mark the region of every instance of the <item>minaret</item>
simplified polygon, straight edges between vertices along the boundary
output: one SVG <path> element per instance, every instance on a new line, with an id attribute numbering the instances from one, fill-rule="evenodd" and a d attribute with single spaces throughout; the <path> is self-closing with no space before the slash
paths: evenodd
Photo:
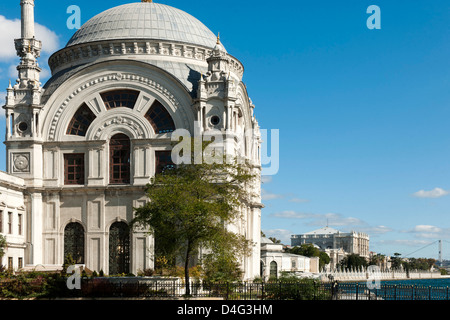
<path id="1" fill-rule="evenodd" d="M 21 38 L 14 40 L 16 50 L 17 54 L 20 58 L 20 62 L 17 67 L 18 73 L 18 78 L 15 84 L 7 88 L 6 104 L 4 107 L 7 120 L 6 140 L 7 158 L 8 173 L 20 176 L 26 180 L 27 184 L 40 185 L 42 173 L 41 164 L 41 141 L 39 117 L 42 108 L 41 101 L 41 97 L 43 90 L 40 81 L 40 75 L 41 69 L 37 63 L 37 59 L 40 55 L 42 43 L 35 38 L 34 17 L 34 0 L 20 0 L 21 12 Z"/>
<path id="2" fill-rule="evenodd" d="M 40 55 L 42 45 L 41 41 L 35 39 L 34 16 L 34 0 L 21 0 L 20 4 L 21 6 L 21 38 L 15 40 L 15 45 L 17 54 L 21 59 L 19 66 L 17 68 L 19 77 L 17 81 L 19 85 L 19 88 L 31 88 L 40 87 L 39 76 L 41 70 L 37 62 L 37 59 Z"/>
<path id="3" fill-rule="evenodd" d="M 41 97 L 43 90 L 40 81 L 40 75 L 41 69 L 36 61 L 40 54 L 43 43 L 35 38 L 34 17 L 34 0 L 20 0 L 21 10 L 21 38 L 14 40 L 17 53 L 21 60 L 17 67 L 18 77 L 16 84 L 7 88 L 7 93 L 5 109 L 7 127 L 6 134 L 7 172 L 12 175 L 23 178 L 27 187 L 37 188 L 28 191 L 27 215 L 27 229 L 29 233 L 27 244 L 25 265 L 37 265 L 43 263 L 43 253 L 42 232 L 43 212 L 42 193 L 39 191 L 43 183 L 43 147 L 39 119 L 42 108 Z"/>
<path id="4" fill-rule="evenodd" d="M 6 136 L 6 141 L 17 140 L 22 140 L 26 138 L 36 139 L 39 135 L 39 125 L 38 116 L 42 107 L 40 104 L 41 100 L 42 89 L 40 81 L 40 75 L 41 69 L 37 63 L 37 59 L 40 55 L 42 43 L 35 38 L 34 15 L 34 0 L 21 0 L 21 38 L 14 40 L 16 50 L 17 54 L 20 58 L 20 62 L 17 67 L 18 73 L 18 78 L 15 85 L 8 87 L 5 111 L 8 122 Z"/>

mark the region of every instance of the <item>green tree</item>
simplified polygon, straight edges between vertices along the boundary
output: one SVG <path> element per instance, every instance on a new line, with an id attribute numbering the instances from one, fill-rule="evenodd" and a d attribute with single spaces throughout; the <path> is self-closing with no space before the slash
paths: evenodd
<path id="1" fill-rule="evenodd" d="M 383 264 L 385 257 L 385 256 L 381 254 L 377 254 L 372 256 L 371 257 L 369 261 L 369 265 L 379 265 Z"/>
<path id="2" fill-rule="evenodd" d="M 319 249 L 312 244 L 303 244 L 299 247 L 297 246 L 293 248 L 287 250 L 289 253 L 296 254 L 308 257 L 319 257 L 319 269 L 321 269 L 330 262 L 330 258 L 327 253 L 324 252 Z"/>
<path id="3" fill-rule="evenodd" d="M 202 262 L 203 272 L 205 281 L 210 282 L 236 281 L 241 279 L 243 273 L 241 269 L 237 260 L 237 257 L 233 255 L 232 251 L 224 249 L 221 245 L 219 248 L 216 244 L 216 248 L 212 250 L 212 253 L 206 254 Z"/>
<path id="4" fill-rule="evenodd" d="M 275 244 L 281 244 L 281 240 L 278 239 L 274 237 L 270 237 L 267 239 L 269 239 Z"/>
<path id="5" fill-rule="evenodd" d="M 213 255 L 218 252 L 237 264 L 238 259 L 249 252 L 251 244 L 243 235 L 239 235 L 229 230 L 229 226 L 239 221 L 242 217 L 239 209 L 242 205 L 250 200 L 252 196 L 250 192 L 254 177 L 251 166 L 238 160 L 224 161 L 225 157 L 221 154 L 221 160 L 215 153 L 216 149 L 212 149 L 215 156 L 213 161 L 209 158 L 198 163 L 198 153 L 190 152 L 190 161 L 186 161 L 153 177 L 146 190 L 149 200 L 145 206 L 135 209 L 135 217 L 132 222 L 131 226 L 147 229 L 154 235 L 158 253 L 174 261 L 179 257 L 184 261 L 186 294 L 190 295 L 189 280 L 189 268 L 200 247 L 212 250 Z M 209 144 L 200 143 L 196 140 L 191 140 L 191 145 L 200 146 L 203 155 L 212 153 Z M 211 255 L 207 261 L 220 261 L 220 256 L 214 259 Z"/>
<path id="6" fill-rule="evenodd" d="M 6 250 L 7 244 L 6 237 L 4 235 L 0 235 L 0 262 L 3 257 L 5 253 L 5 248 Z"/>
<path id="7" fill-rule="evenodd" d="M 344 268 L 352 269 L 353 268 L 367 267 L 368 263 L 366 259 L 357 254 L 349 254 L 340 261 L 341 266 Z"/>
<path id="8" fill-rule="evenodd" d="M 435 259 L 419 258 L 410 258 L 406 261 L 402 261 L 402 266 L 403 266 L 405 270 L 430 270 L 433 265 L 435 265 L 436 261 Z"/>
<path id="9" fill-rule="evenodd" d="M 3 257 L 5 254 L 5 250 L 7 246 L 6 236 L 0 234 L 0 273 L 2 273 L 6 270 L 5 266 L 3 266 L 1 262 Z"/>
<path id="10" fill-rule="evenodd" d="M 73 259 L 71 254 L 69 252 L 64 258 L 64 262 L 62 267 L 61 274 L 63 276 L 67 275 L 67 269 L 71 266 L 76 264 L 75 260 Z"/>
<path id="11" fill-rule="evenodd" d="M 402 259 L 400 258 L 401 254 L 399 253 L 394 253 L 394 256 L 391 256 L 391 268 L 394 269 L 399 269 L 402 265 Z"/>

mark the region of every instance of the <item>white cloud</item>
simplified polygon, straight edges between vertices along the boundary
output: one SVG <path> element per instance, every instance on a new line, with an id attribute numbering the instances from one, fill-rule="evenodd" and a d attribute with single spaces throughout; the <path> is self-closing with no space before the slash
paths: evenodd
<path id="1" fill-rule="evenodd" d="M 272 176 L 261 176 L 261 181 L 263 184 L 266 183 L 270 183 L 272 180 Z"/>
<path id="2" fill-rule="evenodd" d="M 405 232 L 407 233 L 411 233 L 415 235 L 415 237 L 420 238 L 429 239 L 446 238 L 450 238 L 450 228 L 443 228 L 431 225 L 418 225 L 408 231 Z"/>
<path id="3" fill-rule="evenodd" d="M 424 233 L 422 232 L 429 233 L 438 233 L 442 232 L 442 229 L 438 227 L 430 225 L 418 225 L 413 228 L 412 232 L 417 232 Z"/>
<path id="4" fill-rule="evenodd" d="M 262 200 L 269 200 L 280 199 L 284 198 L 284 196 L 280 194 L 277 194 L 266 191 L 265 189 L 261 189 L 261 194 Z"/>
<path id="5" fill-rule="evenodd" d="M 293 198 L 289 200 L 290 202 L 299 203 L 306 203 L 310 201 L 308 199 L 304 199 L 293 197 L 295 198 Z"/>
<path id="6" fill-rule="evenodd" d="M 261 190 L 261 194 L 262 200 L 267 200 L 265 201 L 279 199 L 284 199 L 289 197 L 292 197 L 289 202 L 298 203 L 305 203 L 309 202 L 309 200 L 296 197 L 293 197 L 292 194 L 279 194 L 270 192 L 263 188 Z"/>
<path id="7" fill-rule="evenodd" d="M 293 234 L 290 230 L 282 229 L 271 229 L 269 230 L 263 230 L 263 231 L 267 238 L 269 237 L 273 237 L 281 241 L 282 244 L 290 245 L 291 241 L 290 239 L 292 234 Z"/>
<path id="8" fill-rule="evenodd" d="M 307 213 L 292 211 L 287 210 L 289 211 L 284 211 L 272 214 L 272 216 L 280 218 L 297 219 L 308 219 L 320 217 L 320 215 L 316 214 Z"/>
<path id="9" fill-rule="evenodd" d="M 434 188 L 434 189 L 429 191 L 421 190 L 413 194 L 414 197 L 423 198 L 437 198 L 448 195 L 450 192 L 442 189 L 440 188 Z"/>
<path id="10" fill-rule="evenodd" d="M 5 112 L 1 107 L 5 104 L 6 92 L 0 92 L 0 119 L 5 119 Z"/>
<path id="11" fill-rule="evenodd" d="M 17 64 L 13 64 L 8 67 L 8 77 L 11 79 L 17 79 L 18 77 L 18 73 L 17 66 L 19 63 L 18 61 Z"/>
<path id="12" fill-rule="evenodd" d="M 376 226 L 372 227 L 362 228 L 361 231 L 365 232 L 365 233 L 373 235 L 373 234 L 377 235 L 381 234 L 385 234 L 394 230 L 386 226 L 380 225 L 381 226 Z"/>
<path id="13" fill-rule="evenodd" d="M 14 43 L 14 39 L 20 38 L 21 34 L 21 23 L 20 19 L 15 19 L 11 20 L 4 17 L 5 16 L 0 15 L 0 29 L 4 32 L 0 32 L 0 43 L 2 44 L 0 47 L 0 59 L 12 59 L 16 57 L 16 52 Z M 35 28 L 36 38 L 42 41 L 42 54 L 51 54 L 59 49 L 59 39 L 56 33 L 41 24 L 35 23 Z M 6 32 L 3 30 L 8 30 Z"/>
<path id="14" fill-rule="evenodd" d="M 273 217 L 291 219 L 309 219 L 310 221 L 306 223 L 306 225 L 315 226 L 326 226 L 324 225 L 333 226 L 337 226 L 350 228 L 357 226 L 364 226 L 367 224 L 358 218 L 350 217 L 346 217 L 340 214 L 333 213 L 321 214 L 308 213 L 292 211 L 288 210 L 272 214 Z"/>
<path id="15" fill-rule="evenodd" d="M 403 246 L 418 247 L 430 244 L 430 241 L 428 240 L 413 240 L 401 239 L 397 239 L 395 240 L 382 240 L 378 241 L 378 244 L 388 245 L 397 246 Z"/>
<path id="16" fill-rule="evenodd" d="M 0 107 L 4 105 L 5 104 L 6 92 L 0 92 Z M 0 111 L 0 116 L 4 116 L 4 112 Z"/>

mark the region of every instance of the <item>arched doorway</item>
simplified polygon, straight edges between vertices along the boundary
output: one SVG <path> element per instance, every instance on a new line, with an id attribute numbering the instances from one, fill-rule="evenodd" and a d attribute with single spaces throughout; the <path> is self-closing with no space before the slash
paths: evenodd
<path id="1" fill-rule="evenodd" d="M 80 264 L 84 264 L 85 241 L 84 230 L 83 226 L 80 223 L 74 222 L 69 224 L 65 227 L 64 234 L 64 260 L 69 254 L 75 262 L 75 263 Z"/>
<path id="2" fill-rule="evenodd" d="M 123 222 L 117 222 L 111 225 L 109 235 L 109 275 L 118 274 L 128 274 L 130 271 L 130 236 L 129 229 L 127 224 Z"/>
<path id="3" fill-rule="evenodd" d="M 278 275 L 277 264 L 275 261 L 272 261 L 270 264 L 270 278 L 277 278 Z"/>

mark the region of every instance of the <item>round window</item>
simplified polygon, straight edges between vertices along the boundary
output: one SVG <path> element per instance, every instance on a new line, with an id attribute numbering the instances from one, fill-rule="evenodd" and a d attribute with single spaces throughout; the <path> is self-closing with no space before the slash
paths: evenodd
<path id="1" fill-rule="evenodd" d="M 220 124 L 220 120 L 221 121 L 219 116 L 212 116 L 210 122 L 211 120 L 211 124 L 215 126 L 219 125 Z"/>
<path id="2" fill-rule="evenodd" d="M 20 123 L 19 123 L 18 127 L 21 132 L 23 132 L 27 130 L 28 128 L 28 124 L 26 122 L 22 122 Z"/>

